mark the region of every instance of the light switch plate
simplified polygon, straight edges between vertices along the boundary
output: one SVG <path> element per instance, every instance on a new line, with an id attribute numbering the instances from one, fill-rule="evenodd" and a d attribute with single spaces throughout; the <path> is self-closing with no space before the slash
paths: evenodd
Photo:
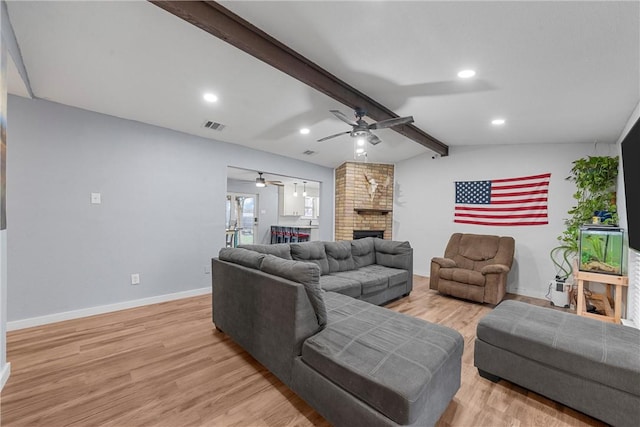
<path id="1" fill-rule="evenodd" d="M 140 275 L 137 273 L 133 273 L 135 274 L 131 274 L 131 284 L 134 285 L 138 285 L 140 282 Z"/>
<path id="2" fill-rule="evenodd" d="M 101 204 L 101 193 L 91 193 L 91 204 Z"/>

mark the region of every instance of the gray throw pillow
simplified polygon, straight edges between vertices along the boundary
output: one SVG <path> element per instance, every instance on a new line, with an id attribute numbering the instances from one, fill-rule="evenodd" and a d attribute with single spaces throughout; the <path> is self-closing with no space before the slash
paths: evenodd
<path id="1" fill-rule="evenodd" d="M 316 263 L 286 260 L 270 255 L 266 255 L 262 263 L 261 270 L 266 273 L 276 275 L 302 284 L 314 310 L 320 327 L 323 329 L 327 322 L 327 314 L 323 296 L 323 292 L 319 284 L 320 270 Z"/>

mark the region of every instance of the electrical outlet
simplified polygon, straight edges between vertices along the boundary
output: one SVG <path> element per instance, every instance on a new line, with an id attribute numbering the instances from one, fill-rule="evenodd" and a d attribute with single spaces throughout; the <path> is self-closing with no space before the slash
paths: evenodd
<path id="1" fill-rule="evenodd" d="M 137 273 L 133 273 L 135 274 L 131 274 L 131 283 L 132 285 L 136 285 L 140 284 L 140 275 Z"/>

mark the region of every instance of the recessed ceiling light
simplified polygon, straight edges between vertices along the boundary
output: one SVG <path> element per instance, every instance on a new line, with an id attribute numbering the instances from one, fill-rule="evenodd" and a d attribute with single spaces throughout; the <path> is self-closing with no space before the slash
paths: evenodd
<path id="1" fill-rule="evenodd" d="M 364 146 L 365 142 L 364 138 L 359 138 L 357 141 L 357 145 L 360 146 Z"/>
<path id="2" fill-rule="evenodd" d="M 306 128 L 302 128 L 299 130 L 300 134 L 301 134 L 305 135 L 310 133 L 310 129 Z"/>
<path id="3" fill-rule="evenodd" d="M 470 78 L 474 76 L 475 76 L 476 72 L 474 70 L 468 69 L 467 70 L 463 70 L 457 73 L 458 77 L 463 78 Z"/>
<path id="4" fill-rule="evenodd" d="M 491 121 L 492 126 L 493 125 L 497 125 L 496 126 L 505 124 L 505 119 L 495 119 Z"/>
<path id="5" fill-rule="evenodd" d="M 204 100 L 211 103 L 217 102 L 218 98 L 215 94 L 210 93 L 205 93 L 203 96 Z"/>

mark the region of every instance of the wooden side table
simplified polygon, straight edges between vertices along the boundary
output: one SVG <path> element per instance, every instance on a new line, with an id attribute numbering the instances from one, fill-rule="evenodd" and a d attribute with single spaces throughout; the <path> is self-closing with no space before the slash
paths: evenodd
<path id="1" fill-rule="evenodd" d="M 577 315 L 588 317 L 619 324 L 621 323 L 622 293 L 622 286 L 628 286 L 628 276 L 619 276 L 597 273 L 578 271 L 576 275 L 578 290 L 576 311 Z M 606 294 L 594 294 L 592 298 L 597 299 L 602 301 L 605 309 L 605 314 L 588 313 L 586 309 L 586 301 L 584 293 L 584 281 L 593 282 L 598 282 L 604 284 L 606 288 Z M 613 309 L 610 307 L 609 299 L 615 299 Z M 612 295 L 612 290 L 614 286 L 615 295 Z"/>

